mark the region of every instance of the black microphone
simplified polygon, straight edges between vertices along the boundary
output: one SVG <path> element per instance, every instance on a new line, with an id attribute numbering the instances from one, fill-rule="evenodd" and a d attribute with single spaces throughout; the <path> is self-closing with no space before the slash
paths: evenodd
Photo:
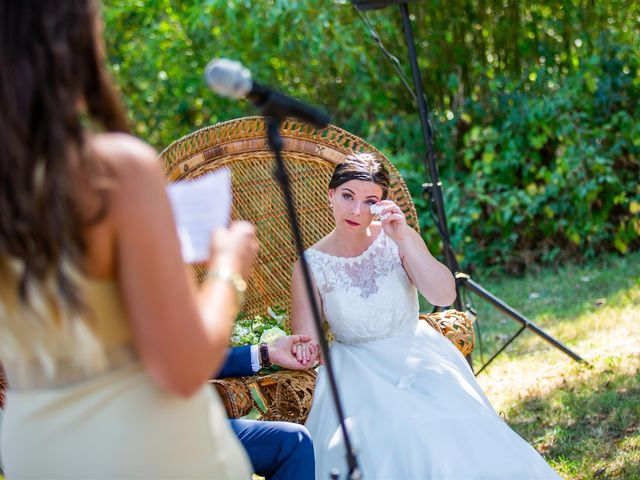
<path id="1" fill-rule="evenodd" d="M 281 119 L 288 117 L 293 117 L 321 129 L 329 124 L 330 118 L 326 113 L 296 99 L 287 96 L 267 86 L 262 85 L 252 80 L 251 73 L 238 62 L 226 59 L 215 59 L 208 64 L 205 71 L 205 79 L 209 88 L 222 96 L 240 99 L 246 98 L 262 111 L 263 115 Z"/>

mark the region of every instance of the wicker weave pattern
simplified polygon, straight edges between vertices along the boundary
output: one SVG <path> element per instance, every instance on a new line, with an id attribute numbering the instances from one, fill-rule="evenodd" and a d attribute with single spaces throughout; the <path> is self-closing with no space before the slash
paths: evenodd
<path id="1" fill-rule="evenodd" d="M 256 405 L 252 397 L 249 385 L 253 382 L 253 377 L 240 377 L 238 378 L 230 378 L 223 380 L 211 380 L 210 382 L 217 390 L 227 412 L 228 418 L 239 418 L 248 414 Z"/>
<path id="2" fill-rule="evenodd" d="M 466 313 L 451 309 L 440 312 L 429 314 L 422 314 L 418 317 L 428 323 L 428 324 L 447 338 L 466 356 L 472 353 L 475 343 L 475 338 L 472 320 L 465 314 Z"/>
<path id="3" fill-rule="evenodd" d="M 304 371 L 285 371 L 261 377 L 256 383 L 259 394 L 269 409 L 260 417 L 265 420 L 286 421 L 304 423 L 311 407 L 316 377 L 316 373 L 313 369 Z"/>
<path id="4" fill-rule="evenodd" d="M 263 404 L 267 407 L 267 411 L 260 415 L 260 420 L 287 421 L 298 423 L 304 423 L 311 407 L 316 377 L 316 370 L 294 371 L 284 370 L 273 374 L 212 381 L 222 399 L 228 414 L 230 418 L 238 418 L 247 414 L 254 408 L 260 411 L 262 407 L 257 403 L 251 394 L 251 390 L 259 397 Z"/>
<path id="5" fill-rule="evenodd" d="M 261 117 L 249 117 L 219 124 L 199 130 L 175 142 L 161 153 L 168 178 L 173 181 L 191 179 L 223 167 L 231 169 L 233 200 L 231 219 L 249 220 L 255 225 L 260 243 L 260 253 L 248 288 L 244 310 L 247 315 L 263 314 L 268 307 L 276 305 L 288 309 L 290 300 L 292 266 L 297 258 L 281 191 L 273 176 L 274 161 L 266 140 L 265 126 Z M 327 202 L 327 186 L 335 164 L 341 162 L 347 154 L 354 152 L 374 152 L 388 169 L 391 177 L 390 197 L 405 213 L 409 225 L 419 231 L 416 212 L 405 184 L 398 172 L 382 153 L 359 138 L 334 126 L 319 131 L 291 119 L 283 124 L 282 133 L 284 142 L 283 155 L 292 185 L 306 249 L 333 229 L 333 220 Z M 206 274 L 205 265 L 194 266 L 195 279 L 200 283 Z"/>

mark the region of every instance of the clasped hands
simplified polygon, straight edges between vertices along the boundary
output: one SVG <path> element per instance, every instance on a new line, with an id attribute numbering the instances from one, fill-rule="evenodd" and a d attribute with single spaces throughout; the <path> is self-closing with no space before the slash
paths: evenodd
<path id="1" fill-rule="evenodd" d="M 269 350 L 269 354 L 271 362 L 282 367 L 295 370 L 302 370 L 311 368 L 319 362 L 320 358 L 320 349 L 318 344 L 312 342 L 312 337 L 305 335 L 291 335 L 281 337 L 268 344 Z"/>

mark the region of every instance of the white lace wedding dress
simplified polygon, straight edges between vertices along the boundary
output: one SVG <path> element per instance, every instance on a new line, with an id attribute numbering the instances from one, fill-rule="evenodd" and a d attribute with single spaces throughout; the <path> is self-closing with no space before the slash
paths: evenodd
<path id="1" fill-rule="evenodd" d="M 464 358 L 449 340 L 418 319 L 417 292 L 404 271 L 394 242 L 382 232 L 362 255 L 350 258 L 332 256 L 313 249 L 305 253 L 320 293 L 323 311 L 335 335 L 330 351 L 345 414 L 347 427 L 365 479 L 438 479 L 501 479 L 510 480 L 559 478 L 536 451 L 512 430 L 495 412 L 481 390 Z M 317 464 L 315 477 L 319 480 L 329 479 L 331 470 L 338 467 L 344 479 L 347 471 L 344 446 L 325 371 L 320 367 L 312 408 L 306 424 L 313 438 Z"/>

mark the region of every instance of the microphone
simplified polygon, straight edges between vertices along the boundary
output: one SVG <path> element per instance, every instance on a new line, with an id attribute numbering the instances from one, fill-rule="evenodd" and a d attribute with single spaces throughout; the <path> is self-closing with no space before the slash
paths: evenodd
<path id="1" fill-rule="evenodd" d="M 250 72 L 239 62 L 226 59 L 213 59 L 207 66 L 205 70 L 205 80 L 210 89 L 222 96 L 238 99 L 246 98 L 262 111 L 263 115 L 281 119 L 288 117 L 293 117 L 319 128 L 327 127 L 330 117 L 324 112 L 298 100 L 283 94 L 267 86 L 261 85 L 253 80 Z"/>

